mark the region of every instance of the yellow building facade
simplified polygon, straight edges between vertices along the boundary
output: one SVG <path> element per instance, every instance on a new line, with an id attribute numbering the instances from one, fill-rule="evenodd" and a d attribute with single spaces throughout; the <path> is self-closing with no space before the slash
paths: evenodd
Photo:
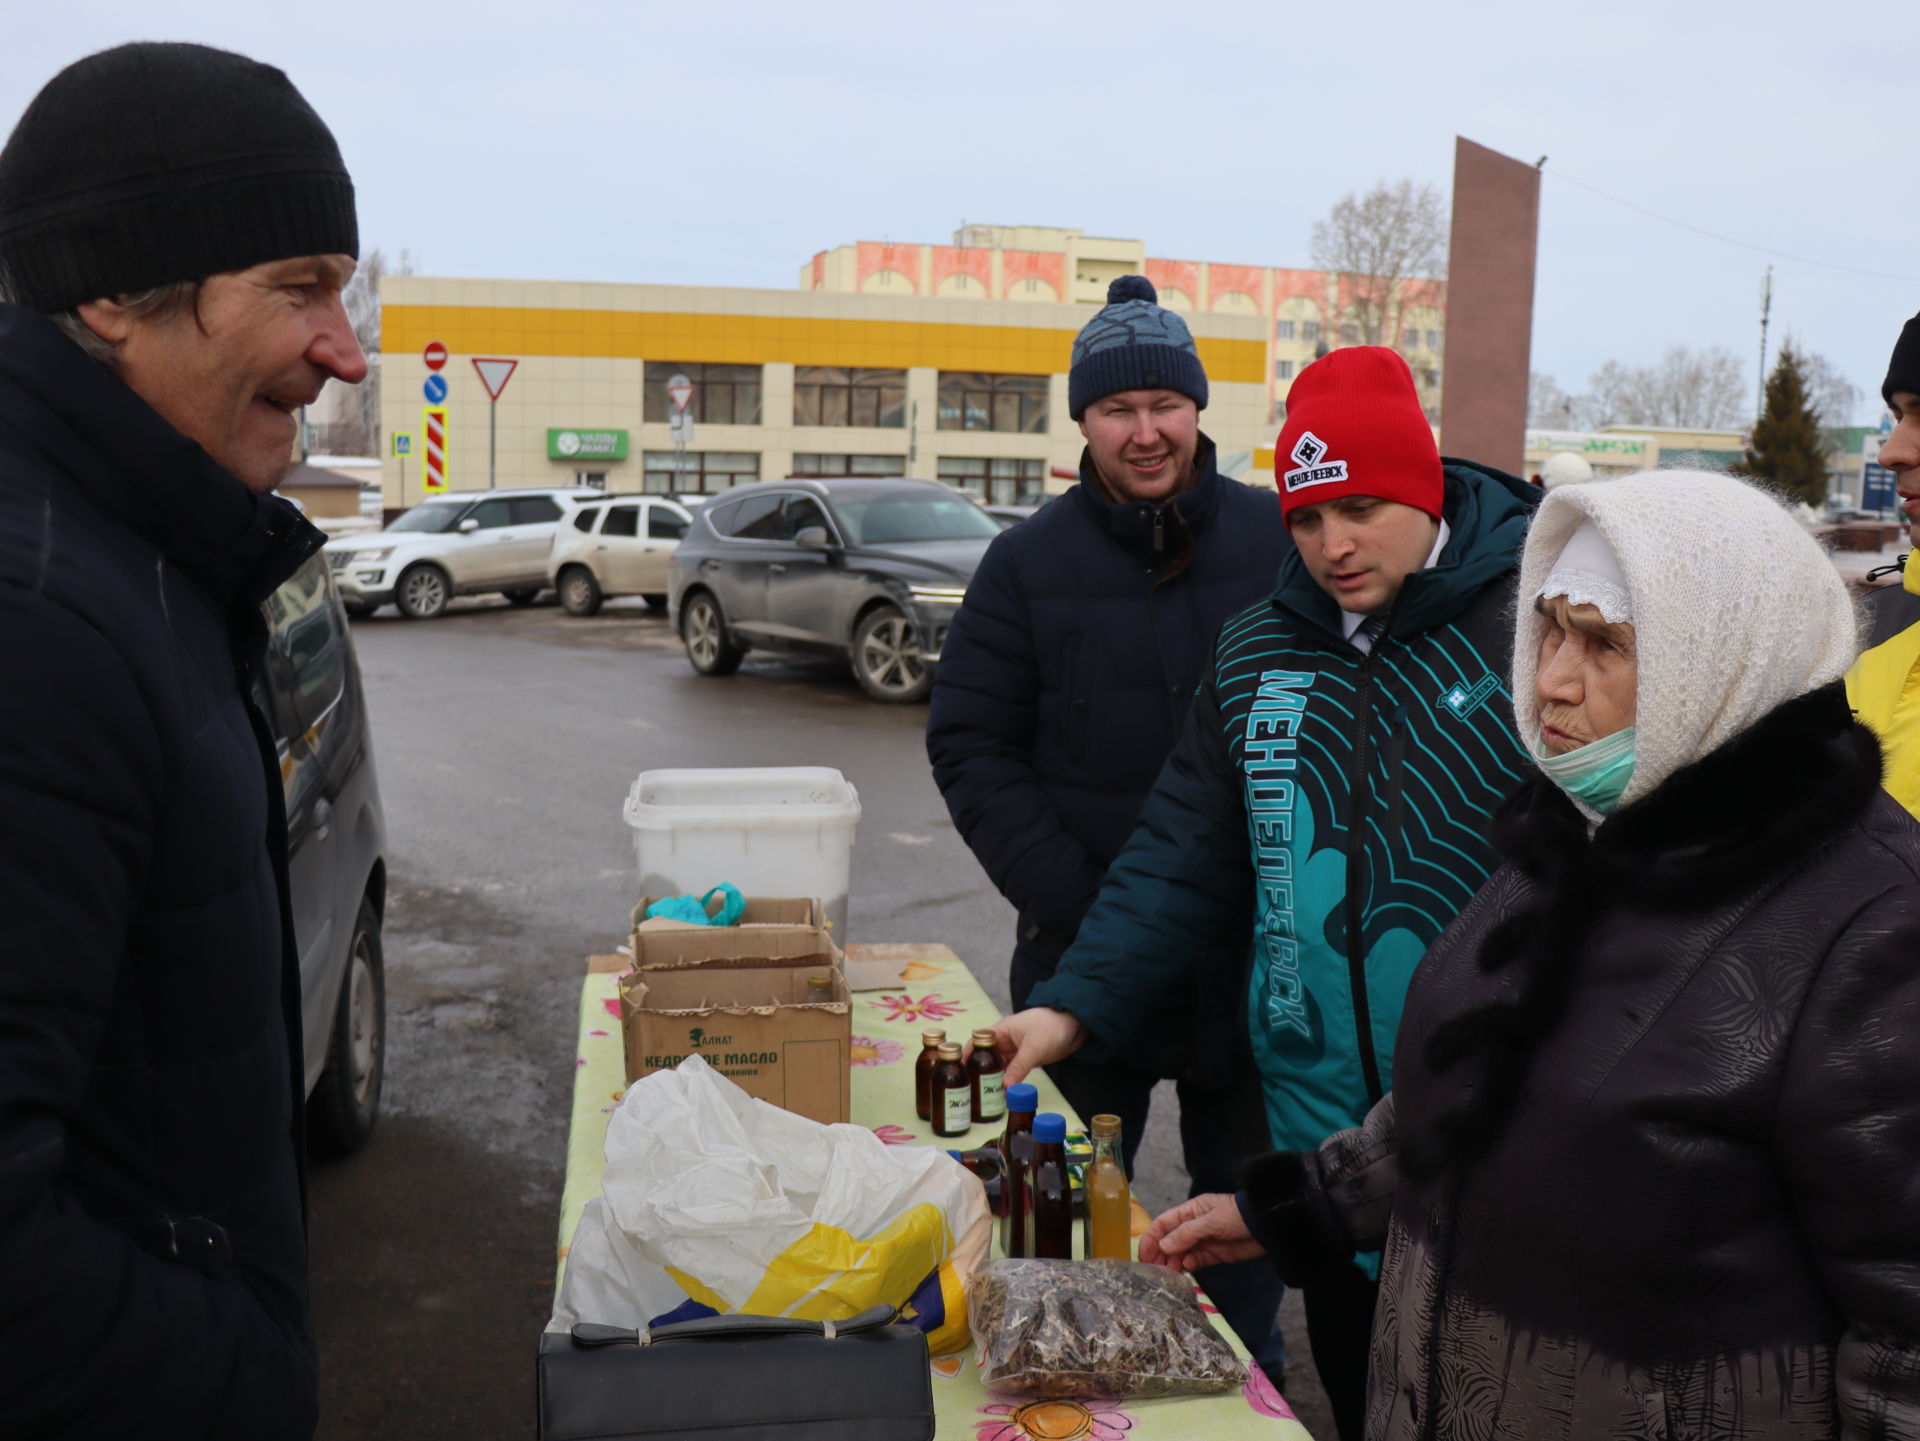
<path id="1" fill-rule="evenodd" d="M 617 491 L 716 491 L 738 483 L 804 474 L 903 474 L 946 479 L 997 502 L 1067 485 L 1051 472 L 1075 468 L 1084 441 L 1066 409 L 1071 341 L 1095 308 L 1090 303 L 806 288 L 796 291 L 388 276 L 382 282 L 383 503 L 398 508 L 422 499 L 426 411 L 438 394 L 445 413 L 444 478 L 455 491 L 514 486 L 591 483 Z M 1271 485 L 1270 333 L 1262 315 L 1196 312 L 1186 316 L 1210 382 L 1210 403 L 1201 420 L 1229 471 Z M 669 382 L 678 375 L 692 382 L 691 435 L 678 447 Z M 515 362 L 496 402 L 488 394 L 475 361 Z M 428 347 L 446 354 L 438 370 L 428 367 Z"/>

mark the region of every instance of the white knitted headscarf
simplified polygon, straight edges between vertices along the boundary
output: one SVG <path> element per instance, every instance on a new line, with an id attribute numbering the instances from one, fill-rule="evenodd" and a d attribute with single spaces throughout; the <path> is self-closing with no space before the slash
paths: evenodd
<path id="1" fill-rule="evenodd" d="M 1535 671 L 1544 621 L 1533 604 L 1555 563 L 1583 522 L 1591 519 L 1610 547 L 1629 583 L 1637 652 L 1636 766 L 1619 804 L 1630 805 L 1678 770 L 1709 753 L 1789 699 L 1840 679 L 1854 659 L 1858 638 L 1852 604 L 1832 562 L 1803 527 L 1771 496 L 1747 482 L 1716 472 L 1674 470 L 1647 472 L 1556 489 L 1545 497 L 1530 528 L 1522 555 L 1512 689 L 1519 735 L 1531 746 L 1540 730 Z"/>

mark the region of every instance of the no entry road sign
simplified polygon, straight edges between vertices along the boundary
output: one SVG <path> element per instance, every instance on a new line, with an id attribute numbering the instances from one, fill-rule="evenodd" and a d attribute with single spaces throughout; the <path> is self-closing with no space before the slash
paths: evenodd
<path id="1" fill-rule="evenodd" d="M 438 341 L 434 341 L 427 344 L 423 352 L 423 359 L 428 368 L 433 371 L 440 371 L 448 361 L 449 353 L 444 344 Z"/>

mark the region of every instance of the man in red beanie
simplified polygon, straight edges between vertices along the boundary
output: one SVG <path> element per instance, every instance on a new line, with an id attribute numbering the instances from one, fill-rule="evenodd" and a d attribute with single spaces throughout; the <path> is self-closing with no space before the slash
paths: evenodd
<path id="1" fill-rule="evenodd" d="M 1179 982 L 1195 949 L 1252 917 L 1255 936 L 1247 1018 L 1276 1150 L 1300 1151 L 1359 1121 L 1391 1085 L 1392 1046 L 1413 966 L 1489 875 L 1495 861 L 1481 834 L 1492 810 L 1529 764 L 1513 729 L 1505 679 L 1510 669 L 1512 596 L 1520 548 L 1538 491 L 1516 477 L 1439 456 L 1404 360 L 1386 347 L 1349 347 L 1317 360 L 1295 381 L 1275 460 L 1280 503 L 1294 540 L 1272 595 L 1226 622 L 1176 747 L 1056 975 L 1032 990 L 1031 1006 L 998 1026 L 1011 1080 L 1074 1052 L 1098 1062 Z M 1303 1290 L 1313 1354 L 1343 1439 L 1360 1437 L 1378 1256 L 1369 1254 L 1322 1274 L 1284 1277 Z M 1141 1256 L 1180 1268 L 1183 1257 L 1157 1250 L 1155 1227 Z M 1226 1195 L 1189 1200 L 1175 1215 L 1235 1202 Z"/>

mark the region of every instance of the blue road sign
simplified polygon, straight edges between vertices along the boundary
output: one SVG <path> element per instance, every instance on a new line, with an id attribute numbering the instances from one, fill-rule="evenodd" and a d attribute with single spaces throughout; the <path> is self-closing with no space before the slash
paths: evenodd
<path id="1" fill-rule="evenodd" d="M 435 373 L 428 376 L 423 385 L 423 393 L 428 404 L 437 406 L 444 402 L 448 394 L 448 383 L 443 375 Z"/>
<path id="2" fill-rule="evenodd" d="M 1897 507 L 1896 477 L 1894 471 L 1869 460 L 1864 464 L 1862 509 L 1875 512 L 1890 511 Z"/>

